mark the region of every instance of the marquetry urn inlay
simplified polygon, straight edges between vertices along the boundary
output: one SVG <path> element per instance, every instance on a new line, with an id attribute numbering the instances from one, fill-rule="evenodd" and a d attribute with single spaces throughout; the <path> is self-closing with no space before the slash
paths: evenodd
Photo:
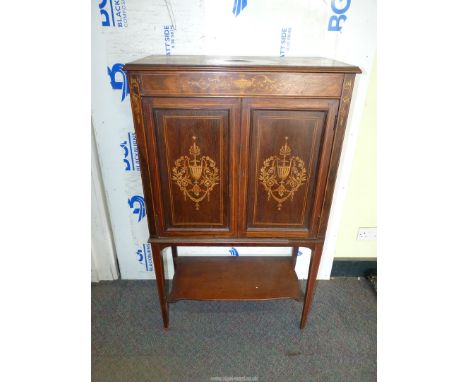
<path id="1" fill-rule="evenodd" d="M 184 201 L 188 197 L 195 205 L 195 209 L 199 211 L 200 204 L 205 198 L 209 201 L 211 192 L 215 186 L 219 184 L 219 171 L 214 160 L 207 156 L 201 156 L 201 152 L 200 148 L 196 143 L 197 137 L 192 137 L 193 143 L 189 149 L 190 157 L 186 155 L 182 156 L 175 161 L 175 165 L 172 170 L 172 178 L 179 187 L 184 196 Z"/>
<path id="2" fill-rule="evenodd" d="M 277 203 L 277 209 L 280 211 L 284 202 L 288 199 L 293 200 L 294 193 L 307 181 L 307 173 L 304 162 L 300 157 L 291 155 L 292 150 L 288 143 L 288 136 L 283 138 L 285 142 L 279 151 L 279 155 L 271 156 L 264 160 L 260 173 L 259 179 L 268 195 L 268 199 L 273 198 Z"/>

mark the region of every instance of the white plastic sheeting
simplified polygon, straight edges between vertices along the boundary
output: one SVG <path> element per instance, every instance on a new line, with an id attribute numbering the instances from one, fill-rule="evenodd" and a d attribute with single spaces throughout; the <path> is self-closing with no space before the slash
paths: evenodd
<path id="1" fill-rule="evenodd" d="M 372 64 L 376 46 L 375 29 L 376 7 L 375 0 L 297 0 L 293 2 L 266 0 L 200 0 L 196 1 L 168 0 L 92 0 L 92 116 L 121 276 L 125 279 L 143 279 L 154 278 L 153 267 L 149 245 L 145 244 L 148 237 L 147 223 L 126 77 L 121 68 L 124 63 L 152 54 L 253 55 L 276 56 L 324 56 L 360 66 L 363 72 L 356 81 L 343 153 L 319 278 L 325 278 L 329 276 L 345 187 L 349 172 L 357 129 L 365 100 L 369 71 Z M 283 255 L 291 253 L 289 248 L 217 248 L 194 247 L 179 249 L 180 254 L 256 255 L 265 253 Z M 303 249 L 296 268 L 299 278 L 306 278 L 311 251 Z M 171 279 L 173 272 L 169 248 L 165 261 L 166 276 Z"/>

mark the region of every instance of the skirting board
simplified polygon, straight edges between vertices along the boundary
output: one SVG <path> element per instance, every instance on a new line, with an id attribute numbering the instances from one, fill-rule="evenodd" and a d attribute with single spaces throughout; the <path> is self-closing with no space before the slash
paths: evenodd
<path id="1" fill-rule="evenodd" d="M 375 276 L 377 273 L 377 258 L 334 258 L 333 265 L 330 277 L 364 277 Z"/>

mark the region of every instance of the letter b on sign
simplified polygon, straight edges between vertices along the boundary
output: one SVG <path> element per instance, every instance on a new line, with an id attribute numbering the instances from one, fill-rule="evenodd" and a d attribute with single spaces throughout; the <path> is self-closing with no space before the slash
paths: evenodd
<path id="1" fill-rule="evenodd" d="M 348 18 L 344 15 L 337 16 L 333 15 L 334 16 L 331 16 L 329 20 L 328 31 L 341 31 L 342 27 L 340 24 L 341 21 L 344 21 Z"/>

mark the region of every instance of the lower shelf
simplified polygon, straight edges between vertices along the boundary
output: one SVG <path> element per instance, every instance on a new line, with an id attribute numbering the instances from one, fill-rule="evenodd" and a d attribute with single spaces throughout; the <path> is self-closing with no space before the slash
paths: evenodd
<path id="1" fill-rule="evenodd" d="M 176 269 L 172 284 L 172 290 L 169 296 L 169 302 L 186 299 L 191 300 L 247 300 L 292 299 L 300 299 L 302 295 L 297 276 L 293 268 L 290 257 L 257 257 L 201 257 L 176 257 Z"/>

